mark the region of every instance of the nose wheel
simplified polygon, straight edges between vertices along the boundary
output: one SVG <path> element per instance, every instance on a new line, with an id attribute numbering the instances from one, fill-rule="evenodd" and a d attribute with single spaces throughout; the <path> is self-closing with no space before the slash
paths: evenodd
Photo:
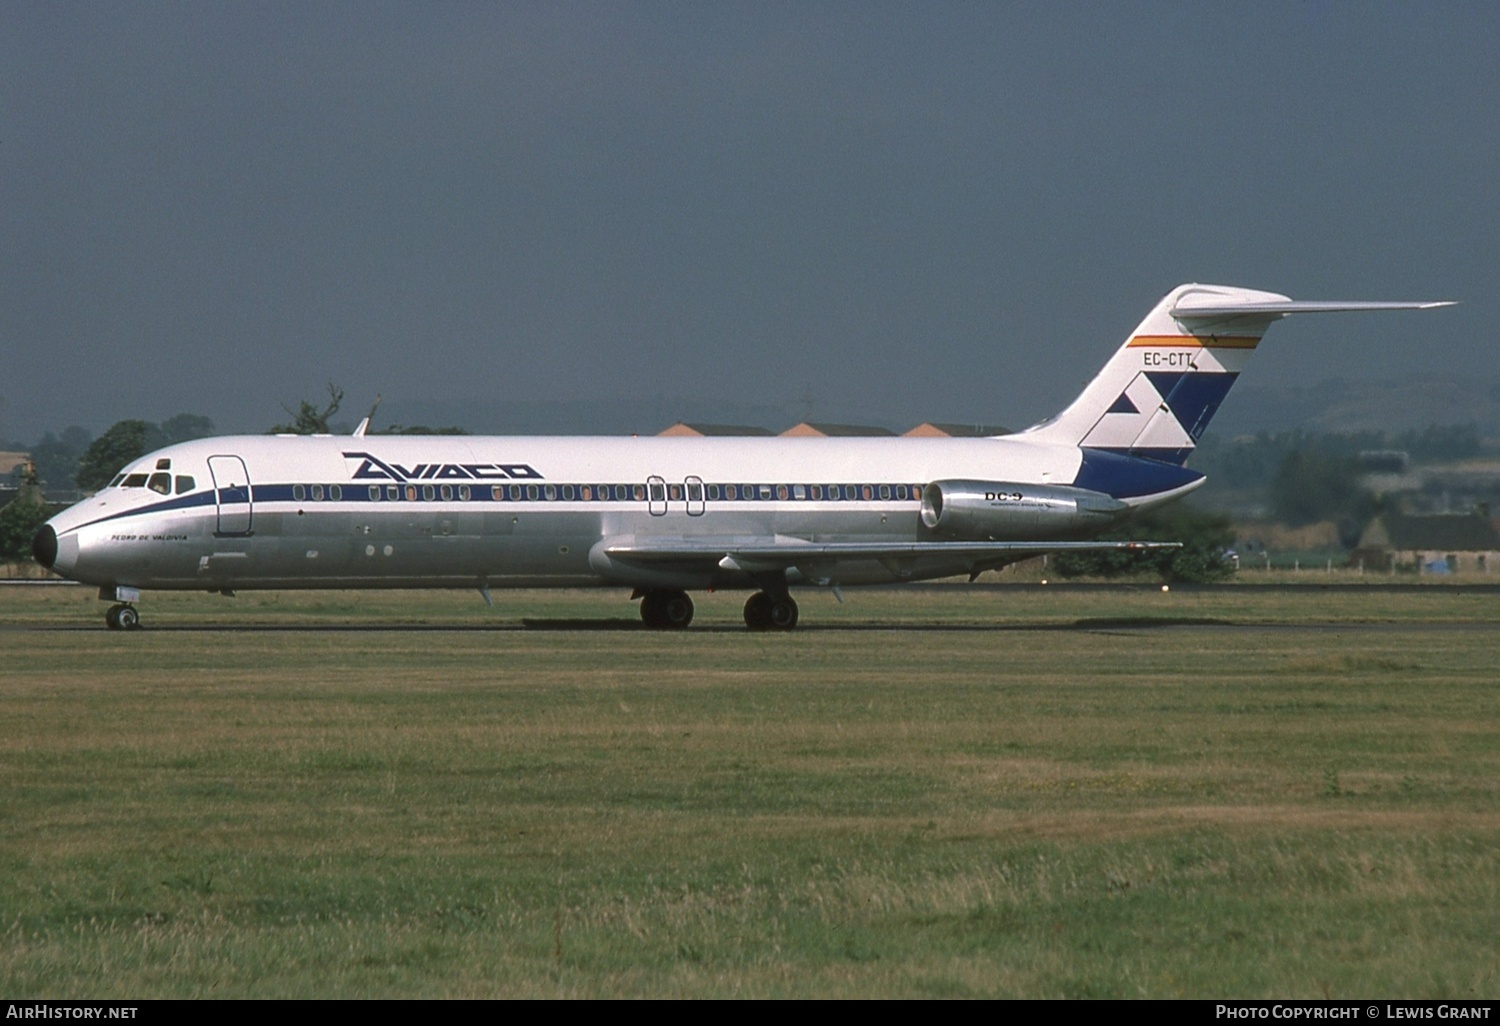
<path id="1" fill-rule="evenodd" d="M 764 592 L 757 592 L 750 597 L 744 608 L 744 617 L 747 627 L 753 631 L 764 631 L 768 630 L 789 631 L 796 627 L 799 616 L 798 604 L 789 596 L 774 597 Z"/>
<path id="2" fill-rule="evenodd" d="M 134 630 L 140 626 L 140 619 L 138 611 L 134 606 L 124 603 L 120 603 L 110 607 L 105 616 L 107 626 L 113 630 Z"/>

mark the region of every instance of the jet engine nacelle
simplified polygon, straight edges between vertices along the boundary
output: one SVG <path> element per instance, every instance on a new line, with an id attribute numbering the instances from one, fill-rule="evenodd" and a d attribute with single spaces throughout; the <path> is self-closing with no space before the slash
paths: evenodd
<path id="1" fill-rule="evenodd" d="M 1070 536 L 1088 537 L 1107 529 L 1129 511 L 1128 505 L 1104 493 L 1067 486 L 958 480 L 934 481 L 923 488 L 920 515 L 922 526 L 943 537 L 964 540 L 1047 540 Z"/>

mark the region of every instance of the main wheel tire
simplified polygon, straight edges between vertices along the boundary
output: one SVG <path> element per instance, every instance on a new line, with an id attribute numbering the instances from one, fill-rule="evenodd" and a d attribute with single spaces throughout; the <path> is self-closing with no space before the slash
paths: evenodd
<path id="1" fill-rule="evenodd" d="M 771 625 L 769 611 L 771 604 L 771 598 L 764 592 L 755 592 L 747 601 L 744 608 L 744 619 L 747 626 L 750 630 L 759 631 L 770 629 Z"/>
<path id="2" fill-rule="evenodd" d="M 139 612 L 132 606 L 124 605 L 119 608 L 115 618 L 120 629 L 129 630 L 138 629 L 140 622 Z"/>
<path id="3" fill-rule="evenodd" d="M 641 605 L 641 614 L 643 621 L 650 630 L 683 630 L 691 623 L 694 613 L 694 605 L 687 593 L 682 591 L 651 591 L 643 597 Z"/>
<path id="4" fill-rule="evenodd" d="M 799 610 L 795 601 L 789 597 L 771 601 L 767 612 L 768 624 L 771 629 L 782 631 L 789 631 L 796 627 L 799 617 Z"/>
<path id="5" fill-rule="evenodd" d="M 647 592 L 641 600 L 640 613 L 642 620 L 648 629 L 661 629 L 662 625 L 661 592 Z"/>
<path id="6" fill-rule="evenodd" d="M 686 592 L 677 591 L 666 593 L 660 596 L 659 607 L 659 626 L 664 629 L 681 630 L 689 627 L 694 615 L 694 604 Z"/>
<path id="7" fill-rule="evenodd" d="M 125 606 L 117 604 L 109 608 L 106 612 L 105 619 L 107 627 L 112 630 L 117 630 L 121 628 L 118 618 L 119 611 Z"/>

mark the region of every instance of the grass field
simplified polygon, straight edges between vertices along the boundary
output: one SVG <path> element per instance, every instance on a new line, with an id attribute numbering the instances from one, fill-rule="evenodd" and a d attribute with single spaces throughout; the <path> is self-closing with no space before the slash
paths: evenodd
<path id="1" fill-rule="evenodd" d="M 846 604 L 809 594 L 796 634 L 750 635 L 740 624 L 741 595 L 704 596 L 693 630 L 672 636 L 638 630 L 634 607 L 614 593 L 500 593 L 492 611 L 471 594 L 147 596 L 142 632 L 106 632 L 100 603 L 82 589 L 0 589 L 0 991 L 9 996 L 1267 996 L 1496 997 L 1500 972 L 1500 595 L 1431 593 L 1099 591 L 852 591 Z"/>

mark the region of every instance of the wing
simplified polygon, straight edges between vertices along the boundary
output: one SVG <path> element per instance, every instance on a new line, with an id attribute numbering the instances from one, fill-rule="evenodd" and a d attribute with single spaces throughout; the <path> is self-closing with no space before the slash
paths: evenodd
<path id="1" fill-rule="evenodd" d="M 819 542 L 786 537 L 634 536 L 606 539 L 599 548 L 612 561 L 703 571 L 713 569 L 757 575 L 798 570 L 808 581 L 835 576 L 839 564 L 863 561 L 878 561 L 896 578 L 926 577 L 933 572 L 973 574 L 1025 558 L 1049 553 L 1113 550 L 1139 551 L 1181 548 L 1180 543 L 1143 541 Z"/>

